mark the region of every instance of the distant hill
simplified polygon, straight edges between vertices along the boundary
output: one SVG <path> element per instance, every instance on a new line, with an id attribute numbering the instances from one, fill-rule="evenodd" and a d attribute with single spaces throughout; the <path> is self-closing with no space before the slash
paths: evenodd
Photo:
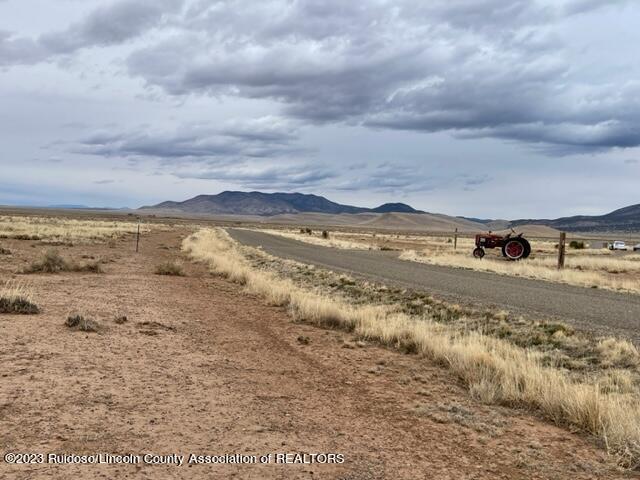
<path id="1" fill-rule="evenodd" d="M 558 231 L 577 232 L 640 232 L 640 203 L 616 210 L 607 214 L 596 216 L 579 215 L 554 219 L 532 219 L 500 220 L 484 219 L 468 217 L 457 217 L 484 225 L 486 229 L 495 231 L 504 230 L 525 226 L 532 227 L 537 225 L 552 228 L 548 232 Z"/>
<path id="2" fill-rule="evenodd" d="M 140 209 L 197 214 L 224 215 L 252 215 L 269 216 L 285 214 L 310 213 L 320 213 L 336 215 L 340 214 L 375 213 L 425 213 L 414 209 L 408 205 L 400 203 L 388 203 L 373 209 L 340 204 L 329 200 L 321 196 L 297 193 L 273 193 L 226 191 L 216 195 L 200 195 L 182 202 L 167 201 L 153 206 L 145 206 Z"/>
<path id="3" fill-rule="evenodd" d="M 516 233 L 521 233 L 529 237 L 538 237 L 557 238 L 560 232 L 560 231 L 549 226 L 537 224 L 520 224 L 522 225 L 512 226 Z M 507 234 L 511 232 L 511 228 L 502 229 L 501 227 L 497 229 L 490 229 L 493 233 L 503 235 Z"/>
<path id="4" fill-rule="evenodd" d="M 423 211 L 417 210 L 410 206 L 406 204 L 402 203 L 387 203 L 378 207 L 370 210 L 373 212 L 378 213 L 426 213 Z"/>
<path id="5" fill-rule="evenodd" d="M 511 222 L 511 226 L 516 226 L 526 224 L 534 224 L 545 225 L 558 230 L 573 232 L 636 232 L 640 231 L 640 204 L 637 204 L 616 210 L 607 214 L 598 216 L 586 216 L 582 215 L 578 216 L 565 217 L 551 220 L 549 219 L 542 219 L 538 220 L 526 219 L 515 220 Z"/>
<path id="6" fill-rule="evenodd" d="M 60 204 L 58 205 L 49 205 L 44 208 L 61 209 L 88 209 L 91 207 L 85 206 L 87 205 L 74 204 Z"/>

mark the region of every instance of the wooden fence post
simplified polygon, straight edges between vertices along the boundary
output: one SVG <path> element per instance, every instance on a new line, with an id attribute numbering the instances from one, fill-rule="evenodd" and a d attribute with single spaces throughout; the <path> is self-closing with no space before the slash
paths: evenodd
<path id="1" fill-rule="evenodd" d="M 558 248 L 558 269 L 563 269 L 565 264 L 565 259 L 566 237 L 566 232 L 561 232 L 560 234 L 560 238 Z"/>
<path id="2" fill-rule="evenodd" d="M 457 248 L 458 232 L 458 228 L 455 228 L 454 239 L 454 250 L 458 249 Z"/>
<path id="3" fill-rule="evenodd" d="M 137 227 L 136 244 L 136 253 L 138 253 L 139 249 L 140 228 L 140 222 L 138 221 Z"/>

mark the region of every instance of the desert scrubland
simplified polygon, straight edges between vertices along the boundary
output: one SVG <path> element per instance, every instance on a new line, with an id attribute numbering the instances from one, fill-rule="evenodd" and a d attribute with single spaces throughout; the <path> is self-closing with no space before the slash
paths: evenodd
<path id="1" fill-rule="evenodd" d="M 81 454 L 139 452 L 197 454 L 292 452 L 333 452 L 345 454 L 344 464 L 142 466 L 24 465 L 0 464 L 1 478 L 135 477 L 140 478 L 202 478 L 238 476 L 242 478 L 415 478 L 416 471 L 435 478 L 633 478 L 638 461 L 640 356 L 635 346 L 624 339 L 603 337 L 558 322 L 518 315 L 506 310 L 457 304 L 421 291 L 393 287 L 266 255 L 263 251 L 237 245 L 223 229 L 210 229 L 194 224 L 144 223 L 138 254 L 132 222 L 62 219 L 18 220 L 2 222 L 13 226 L 10 234 L 0 232 L 0 445 L 5 452 L 38 451 Z"/>

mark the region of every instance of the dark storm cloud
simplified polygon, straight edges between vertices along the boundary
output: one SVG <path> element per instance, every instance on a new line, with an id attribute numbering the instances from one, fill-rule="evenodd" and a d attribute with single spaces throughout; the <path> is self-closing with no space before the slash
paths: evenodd
<path id="1" fill-rule="evenodd" d="M 303 164 L 279 166 L 266 166 L 246 163 L 241 165 L 226 166 L 222 168 L 209 168 L 203 167 L 187 168 L 176 170 L 173 174 L 179 178 L 186 179 L 199 179 L 214 180 L 233 183 L 243 188 L 273 190 L 281 189 L 286 190 L 303 190 L 323 183 L 338 176 L 338 173 L 328 168 L 318 167 L 308 164 Z"/>
<path id="2" fill-rule="evenodd" d="M 6 66 L 20 64 L 30 64 L 40 62 L 46 57 L 46 53 L 43 48 L 39 45 L 33 39 L 16 36 L 8 31 L 0 30 L 0 66 Z"/>
<path id="3" fill-rule="evenodd" d="M 0 65 L 36 63 L 91 47 L 105 47 L 126 44 L 154 29 L 159 33 L 148 37 L 126 58 L 129 74 L 144 79 L 149 88 L 145 95 L 161 100 L 160 91 L 175 96 L 203 95 L 271 100 L 281 107 L 280 114 L 302 124 L 345 123 L 383 129 L 423 132 L 449 132 L 460 138 L 495 138 L 525 143 L 546 154 L 580 153 L 640 146 L 640 82 L 616 77 L 583 78 L 575 74 L 575 64 L 555 27 L 567 20 L 596 10 L 618 8 L 631 1 L 603 2 L 592 0 L 434 0 L 427 2 L 412 0 L 349 2 L 342 0 L 218 0 L 119 0 L 99 7 L 79 21 L 33 39 L 0 31 Z M 275 158 L 294 150 L 295 132 L 249 122 L 205 131 L 106 133 L 86 138 L 77 151 L 94 155 L 162 158 Z M 372 180 L 371 188 L 401 188 L 404 178 L 397 173 Z"/>
<path id="4" fill-rule="evenodd" d="M 180 34 L 135 52 L 128 60 L 130 72 L 174 95 L 202 94 L 274 99 L 284 105 L 284 114 L 309 122 L 346 122 L 382 128 L 428 132 L 451 131 L 461 136 L 503 138 L 575 152 L 640 145 L 637 85 L 589 84 L 571 78 L 571 65 L 561 41 L 548 30 L 565 17 L 604 7 L 601 3 L 581 0 L 545 4 L 526 0 L 490 0 L 368 2 L 321 1 L 291 2 L 272 0 L 259 3 L 238 0 L 222 2 L 198 2 L 187 9 Z"/>
<path id="5" fill-rule="evenodd" d="M 132 131 L 99 131 L 85 137 L 72 148 L 74 152 L 110 157 L 139 158 L 153 158 L 162 160 L 191 159 L 230 161 L 245 158 L 273 158 L 302 151 L 295 143 L 297 139 L 296 130 L 288 121 L 273 117 L 264 117 L 248 121 L 233 121 L 216 128 L 199 125 L 186 125 L 175 131 L 157 131 L 142 127 Z"/>
<path id="6" fill-rule="evenodd" d="M 107 46 L 121 43 L 136 37 L 158 24 L 167 14 L 172 13 L 180 9 L 183 2 L 179 0 L 121 0 L 113 4 L 96 9 L 80 22 L 72 25 L 64 31 L 47 34 L 40 37 L 39 43 L 49 51 L 55 53 L 70 53 L 81 48 L 96 46 Z"/>
<path id="7" fill-rule="evenodd" d="M 390 163 L 384 163 L 368 168 L 365 175 L 338 183 L 335 189 L 343 191 L 370 191 L 393 194 L 395 196 L 408 193 L 425 192 L 441 188 L 461 188 L 468 191 L 472 190 L 481 185 L 490 182 L 493 178 L 487 174 L 474 175 L 470 174 L 458 174 L 441 171 L 430 171 L 423 168 L 419 165 L 402 165 Z"/>
<path id="8" fill-rule="evenodd" d="M 485 175 L 475 176 L 471 176 L 467 175 L 463 176 L 464 180 L 464 184 L 471 187 L 471 186 L 475 186 L 483 184 L 488 182 L 492 180 L 492 177 L 487 174 L 483 174 Z"/>
<path id="9" fill-rule="evenodd" d="M 355 191 L 366 190 L 378 192 L 393 193 L 421 191 L 427 191 L 433 189 L 435 185 L 441 182 L 441 179 L 437 179 L 433 176 L 422 171 L 419 166 L 399 165 L 388 163 L 384 163 L 368 169 L 361 175 L 356 178 L 343 181 L 336 185 L 336 190 L 347 191 Z"/>
<path id="10" fill-rule="evenodd" d="M 44 34 L 36 39 L 17 36 L 5 31 L 0 31 L 0 65 L 32 64 L 48 60 L 58 55 L 71 54 L 83 48 L 109 46 L 119 44 L 138 37 L 150 29 L 159 25 L 167 16 L 180 10 L 184 0 L 122 0 L 97 8 L 79 22 L 71 25 L 67 29 Z"/>

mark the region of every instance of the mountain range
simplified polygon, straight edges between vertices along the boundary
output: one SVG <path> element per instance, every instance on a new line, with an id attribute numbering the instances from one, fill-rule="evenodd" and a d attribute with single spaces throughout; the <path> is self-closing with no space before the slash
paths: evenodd
<path id="1" fill-rule="evenodd" d="M 627 207 L 621 208 L 606 214 L 597 216 L 587 216 L 583 215 L 566 217 L 551 220 L 547 219 L 541 219 L 535 220 L 535 224 L 545 225 L 559 230 L 570 231 L 581 231 L 604 232 L 610 231 L 627 232 L 636 232 L 640 231 L 640 204 L 636 204 Z M 510 222 L 514 226 L 533 223 L 533 220 L 521 219 Z"/>
<path id="2" fill-rule="evenodd" d="M 268 217 L 269 221 L 300 223 L 306 222 L 336 224 L 367 225 L 378 228 L 405 228 L 425 230 L 432 228 L 444 228 L 452 230 L 457 227 L 462 231 L 521 229 L 525 226 L 537 225 L 546 227 L 549 234 L 556 230 L 572 232 L 640 232 L 640 204 L 630 206 L 616 210 L 605 215 L 591 216 L 580 215 L 555 219 L 531 219 L 501 220 L 458 217 L 429 213 L 414 208 L 404 203 L 387 203 L 375 208 L 367 208 L 341 204 L 329 200 L 321 196 L 297 193 L 275 193 L 226 191 L 216 195 L 200 195 L 181 202 L 167 201 L 151 206 L 140 207 L 143 211 L 180 214 L 244 216 L 251 216 L 259 219 Z"/>
<path id="3" fill-rule="evenodd" d="M 531 219 L 501 220 L 483 219 L 467 217 L 459 217 L 471 221 L 483 224 L 489 229 L 496 230 L 510 228 L 516 228 L 522 225 L 543 225 L 557 230 L 571 232 L 640 232 L 640 204 L 636 204 L 616 210 L 606 214 L 594 216 L 581 215 L 557 218 L 558 219 Z"/>
<path id="4" fill-rule="evenodd" d="M 378 213 L 425 213 L 402 203 L 388 203 L 375 208 L 366 208 L 340 204 L 329 200 L 321 196 L 297 193 L 273 193 L 226 191 L 216 195 L 200 195 L 182 202 L 166 201 L 153 206 L 146 206 L 140 208 L 186 213 L 228 215 L 253 215 L 270 216 L 284 214 L 308 213 L 341 214 Z"/>

